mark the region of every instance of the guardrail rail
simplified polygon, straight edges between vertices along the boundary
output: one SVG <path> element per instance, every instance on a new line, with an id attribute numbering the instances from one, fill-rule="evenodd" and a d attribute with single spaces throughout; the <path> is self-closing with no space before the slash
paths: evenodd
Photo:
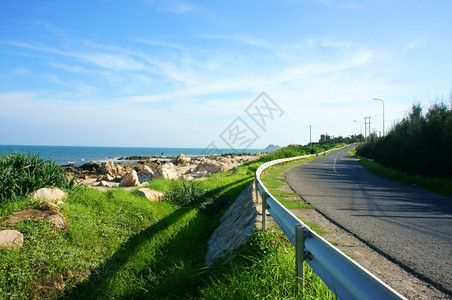
<path id="1" fill-rule="evenodd" d="M 305 261 L 329 288 L 340 299 L 405 299 L 404 297 L 350 258 L 316 233 L 300 220 L 286 208 L 269 192 L 260 179 L 260 175 L 269 167 L 274 165 L 305 158 L 317 155 L 314 154 L 270 161 L 263 164 L 256 170 L 255 177 L 255 181 L 256 193 L 259 193 L 262 200 L 262 217 L 263 229 L 265 229 L 266 217 L 266 211 L 268 211 L 279 227 L 296 249 L 296 277 L 300 284 L 304 285 L 304 273 L 303 262 Z"/>

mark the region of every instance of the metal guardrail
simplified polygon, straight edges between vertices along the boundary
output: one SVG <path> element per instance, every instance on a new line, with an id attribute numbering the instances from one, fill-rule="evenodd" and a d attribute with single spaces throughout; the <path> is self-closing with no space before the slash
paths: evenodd
<path id="1" fill-rule="evenodd" d="M 262 215 L 263 229 L 265 229 L 266 217 L 266 209 L 292 244 L 296 249 L 296 275 L 301 285 L 304 283 L 304 278 L 303 261 L 305 261 L 339 299 L 406 299 L 390 287 L 343 253 L 312 230 L 287 209 L 269 192 L 260 179 L 260 176 L 265 169 L 273 165 L 314 156 L 314 155 L 301 156 L 271 161 L 263 164 L 256 170 L 255 177 L 256 193 L 260 194 L 262 201 Z"/>

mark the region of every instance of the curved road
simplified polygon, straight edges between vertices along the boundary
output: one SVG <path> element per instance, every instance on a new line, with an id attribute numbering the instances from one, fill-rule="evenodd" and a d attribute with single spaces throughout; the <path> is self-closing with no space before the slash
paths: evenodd
<path id="1" fill-rule="evenodd" d="M 353 146 L 344 149 L 332 152 L 328 155 L 304 164 L 295 167 L 287 171 L 286 176 L 289 185 L 305 199 L 328 217 L 404 266 L 409 268 L 452 295 L 452 197 L 437 194 L 386 179 L 373 174 L 361 167 L 354 159 L 346 154 Z"/>

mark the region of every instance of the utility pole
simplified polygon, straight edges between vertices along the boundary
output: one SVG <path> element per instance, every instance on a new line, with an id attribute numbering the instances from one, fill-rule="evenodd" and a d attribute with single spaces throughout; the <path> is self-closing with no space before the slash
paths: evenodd
<path id="1" fill-rule="evenodd" d="M 311 124 L 310 126 L 310 150 L 312 150 L 312 141 L 311 128 Z"/>
<path id="2" fill-rule="evenodd" d="M 365 123 L 365 140 L 367 143 L 367 138 L 368 137 L 369 139 L 371 136 L 371 120 L 370 122 L 371 117 L 370 116 L 368 117 L 364 117 Z M 366 133 L 367 134 L 367 137 L 366 137 Z M 368 122 L 367 120 L 368 118 Z"/>
<path id="3" fill-rule="evenodd" d="M 385 136 L 385 111 L 384 104 L 384 100 L 377 98 L 373 98 L 373 100 L 380 101 L 382 102 L 383 108 L 383 136 Z"/>
<path id="4" fill-rule="evenodd" d="M 365 128 L 364 135 L 365 142 L 367 142 L 367 119 L 368 118 L 364 117 Z"/>

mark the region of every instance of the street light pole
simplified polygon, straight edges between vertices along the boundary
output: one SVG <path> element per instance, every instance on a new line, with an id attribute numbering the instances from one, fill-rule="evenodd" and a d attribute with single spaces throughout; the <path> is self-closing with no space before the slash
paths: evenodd
<path id="1" fill-rule="evenodd" d="M 381 99 L 377 98 L 373 98 L 373 100 L 380 101 L 382 102 L 383 108 L 383 136 L 385 136 L 385 116 L 384 101 Z"/>

